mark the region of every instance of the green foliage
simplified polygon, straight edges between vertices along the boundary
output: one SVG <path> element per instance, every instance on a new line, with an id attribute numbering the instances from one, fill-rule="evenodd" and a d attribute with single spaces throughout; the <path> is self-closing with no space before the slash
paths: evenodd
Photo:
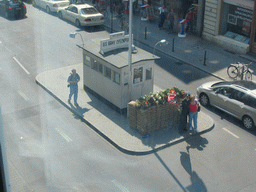
<path id="1" fill-rule="evenodd" d="M 184 98 L 184 90 L 182 90 L 176 87 L 172 87 L 170 90 L 168 87 L 168 89 L 154 93 L 151 92 L 149 95 L 145 95 L 141 97 L 136 100 L 139 108 L 146 109 L 150 107 L 150 106 L 163 105 L 167 103 L 168 101 L 168 96 L 172 93 L 176 94 L 176 99 L 180 98 Z"/>

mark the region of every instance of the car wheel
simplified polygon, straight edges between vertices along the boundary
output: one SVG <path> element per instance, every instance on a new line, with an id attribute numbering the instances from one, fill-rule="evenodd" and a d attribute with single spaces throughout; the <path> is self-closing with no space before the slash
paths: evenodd
<path id="1" fill-rule="evenodd" d="M 81 27 L 80 21 L 77 19 L 76 18 L 75 24 L 77 27 Z"/>
<path id="2" fill-rule="evenodd" d="M 246 129 L 250 129 L 254 128 L 254 123 L 251 117 L 247 116 L 244 116 L 242 122 L 243 120 L 243 124 Z"/>
<path id="3" fill-rule="evenodd" d="M 58 12 L 58 17 L 61 19 L 63 19 L 62 13 L 60 12 Z"/>
<path id="4" fill-rule="evenodd" d="M 210 105 L 209 97 L 204 93 L 200 94 L 199 101 L 200 99 L 200 103 L 204 106 L 206 106 Z"/>
<path id="5" fill-rule="evenodd" d="M 51 11 L 49 7 L 49 6 L 46 7 L 46 11 L 49 15 L 51 12 Z"/>

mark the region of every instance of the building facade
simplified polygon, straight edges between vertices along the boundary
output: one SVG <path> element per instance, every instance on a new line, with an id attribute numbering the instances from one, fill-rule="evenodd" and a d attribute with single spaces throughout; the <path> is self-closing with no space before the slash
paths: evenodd
<path id="1" fill-rule="evenodd" d="M 250 52 L 256 53 L 256 44 L 255 31 L 256 27 L 255 10 L 255 4 L 254 0 L 205 0 L 204 5 L 204 10 L 203 33 L 202 33 L 203 37 L 221 46 L 230 51 L 238 53 L 243 54 Z"/>

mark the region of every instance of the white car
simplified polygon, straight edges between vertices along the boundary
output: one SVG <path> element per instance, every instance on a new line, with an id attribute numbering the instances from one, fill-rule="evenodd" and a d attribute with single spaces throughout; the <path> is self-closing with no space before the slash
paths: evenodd
<path id="1" fill-rule="evenodd" d="M 70 3 L 70 1 L 68 0 L 33 0 L 33 6 L 38 7 L 45 9 L 47 13 L 56 12 L 57 12 L 60 7 L 65 7 L 69 5 Z"/>
<path id="2" fill-rule="evenodd" d="M 77 27 L 84 26 L 95 26 L 104 24 L 104 16 L 100 13 L 99 13 L 97 9 L 96 9 L 91 5 L 87 4 L 83 4 L 77 5 L 73 4 L 69 6 L 64 8 L 59 9 L 58 13 L 58 17 L 61 19 L 65 19 L 70 21 L 74 23 Z"/>
<path id="3" fill-rule="evenodd" d="M 248 81 L 238 80 L 236 81 L 218 81 L 205 83 L 197 88 L 197 95 L 199 96 L 200 102 L 203 106 L 211 105 L 237 118 L 243 122 L 245 128 L 250 129 L 255 128 L 256 122 L 256 81 Z"/>

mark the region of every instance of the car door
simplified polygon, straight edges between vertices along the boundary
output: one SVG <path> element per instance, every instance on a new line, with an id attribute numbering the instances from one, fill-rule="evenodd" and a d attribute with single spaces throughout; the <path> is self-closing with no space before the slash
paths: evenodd
<path id="1" fill-rule="evenodd" d="M 41 2 L 41 7 L 44 9 L 46 9 L 46 6 L 49 0 L 40 0 Z"/>
<path id="2" fill-rule="evenodd" d="M 78 15 L 78 11 L 77 7 L 73 7 L 70 13 L 70 22 L 71 20 L 74 24 Z"/>
<path id="3" fill-rule="evenodd" d="M 229 98 L 232 93 L 233 89 L 225 86 L 221 87 L 219 87 L 214 89 L 214 92 L 212 96 L 211 103 L 213 105 L 218 108 L 222 109 L 223 110 L 227 110 L 227 102 L 229 99 Z"/>
<path id="4" fill-rule="evenodd" d="M 72 5 L 66 8 L 62 11 L 61 12 L 64 19 L 70 20 L 69 16 L 70 18 L 70 13 L 73 6 Z"/>
<path id="5" fill-rule="evenodd" d="M 227 102 L 227 110 L 234 116 L 240 119 L 241 119 L 244 114 L 245 114 L 246 108 L 245 101 L 246 95 L 247 94 L 243 92 L 235 89 L 230 98 Z"/>

